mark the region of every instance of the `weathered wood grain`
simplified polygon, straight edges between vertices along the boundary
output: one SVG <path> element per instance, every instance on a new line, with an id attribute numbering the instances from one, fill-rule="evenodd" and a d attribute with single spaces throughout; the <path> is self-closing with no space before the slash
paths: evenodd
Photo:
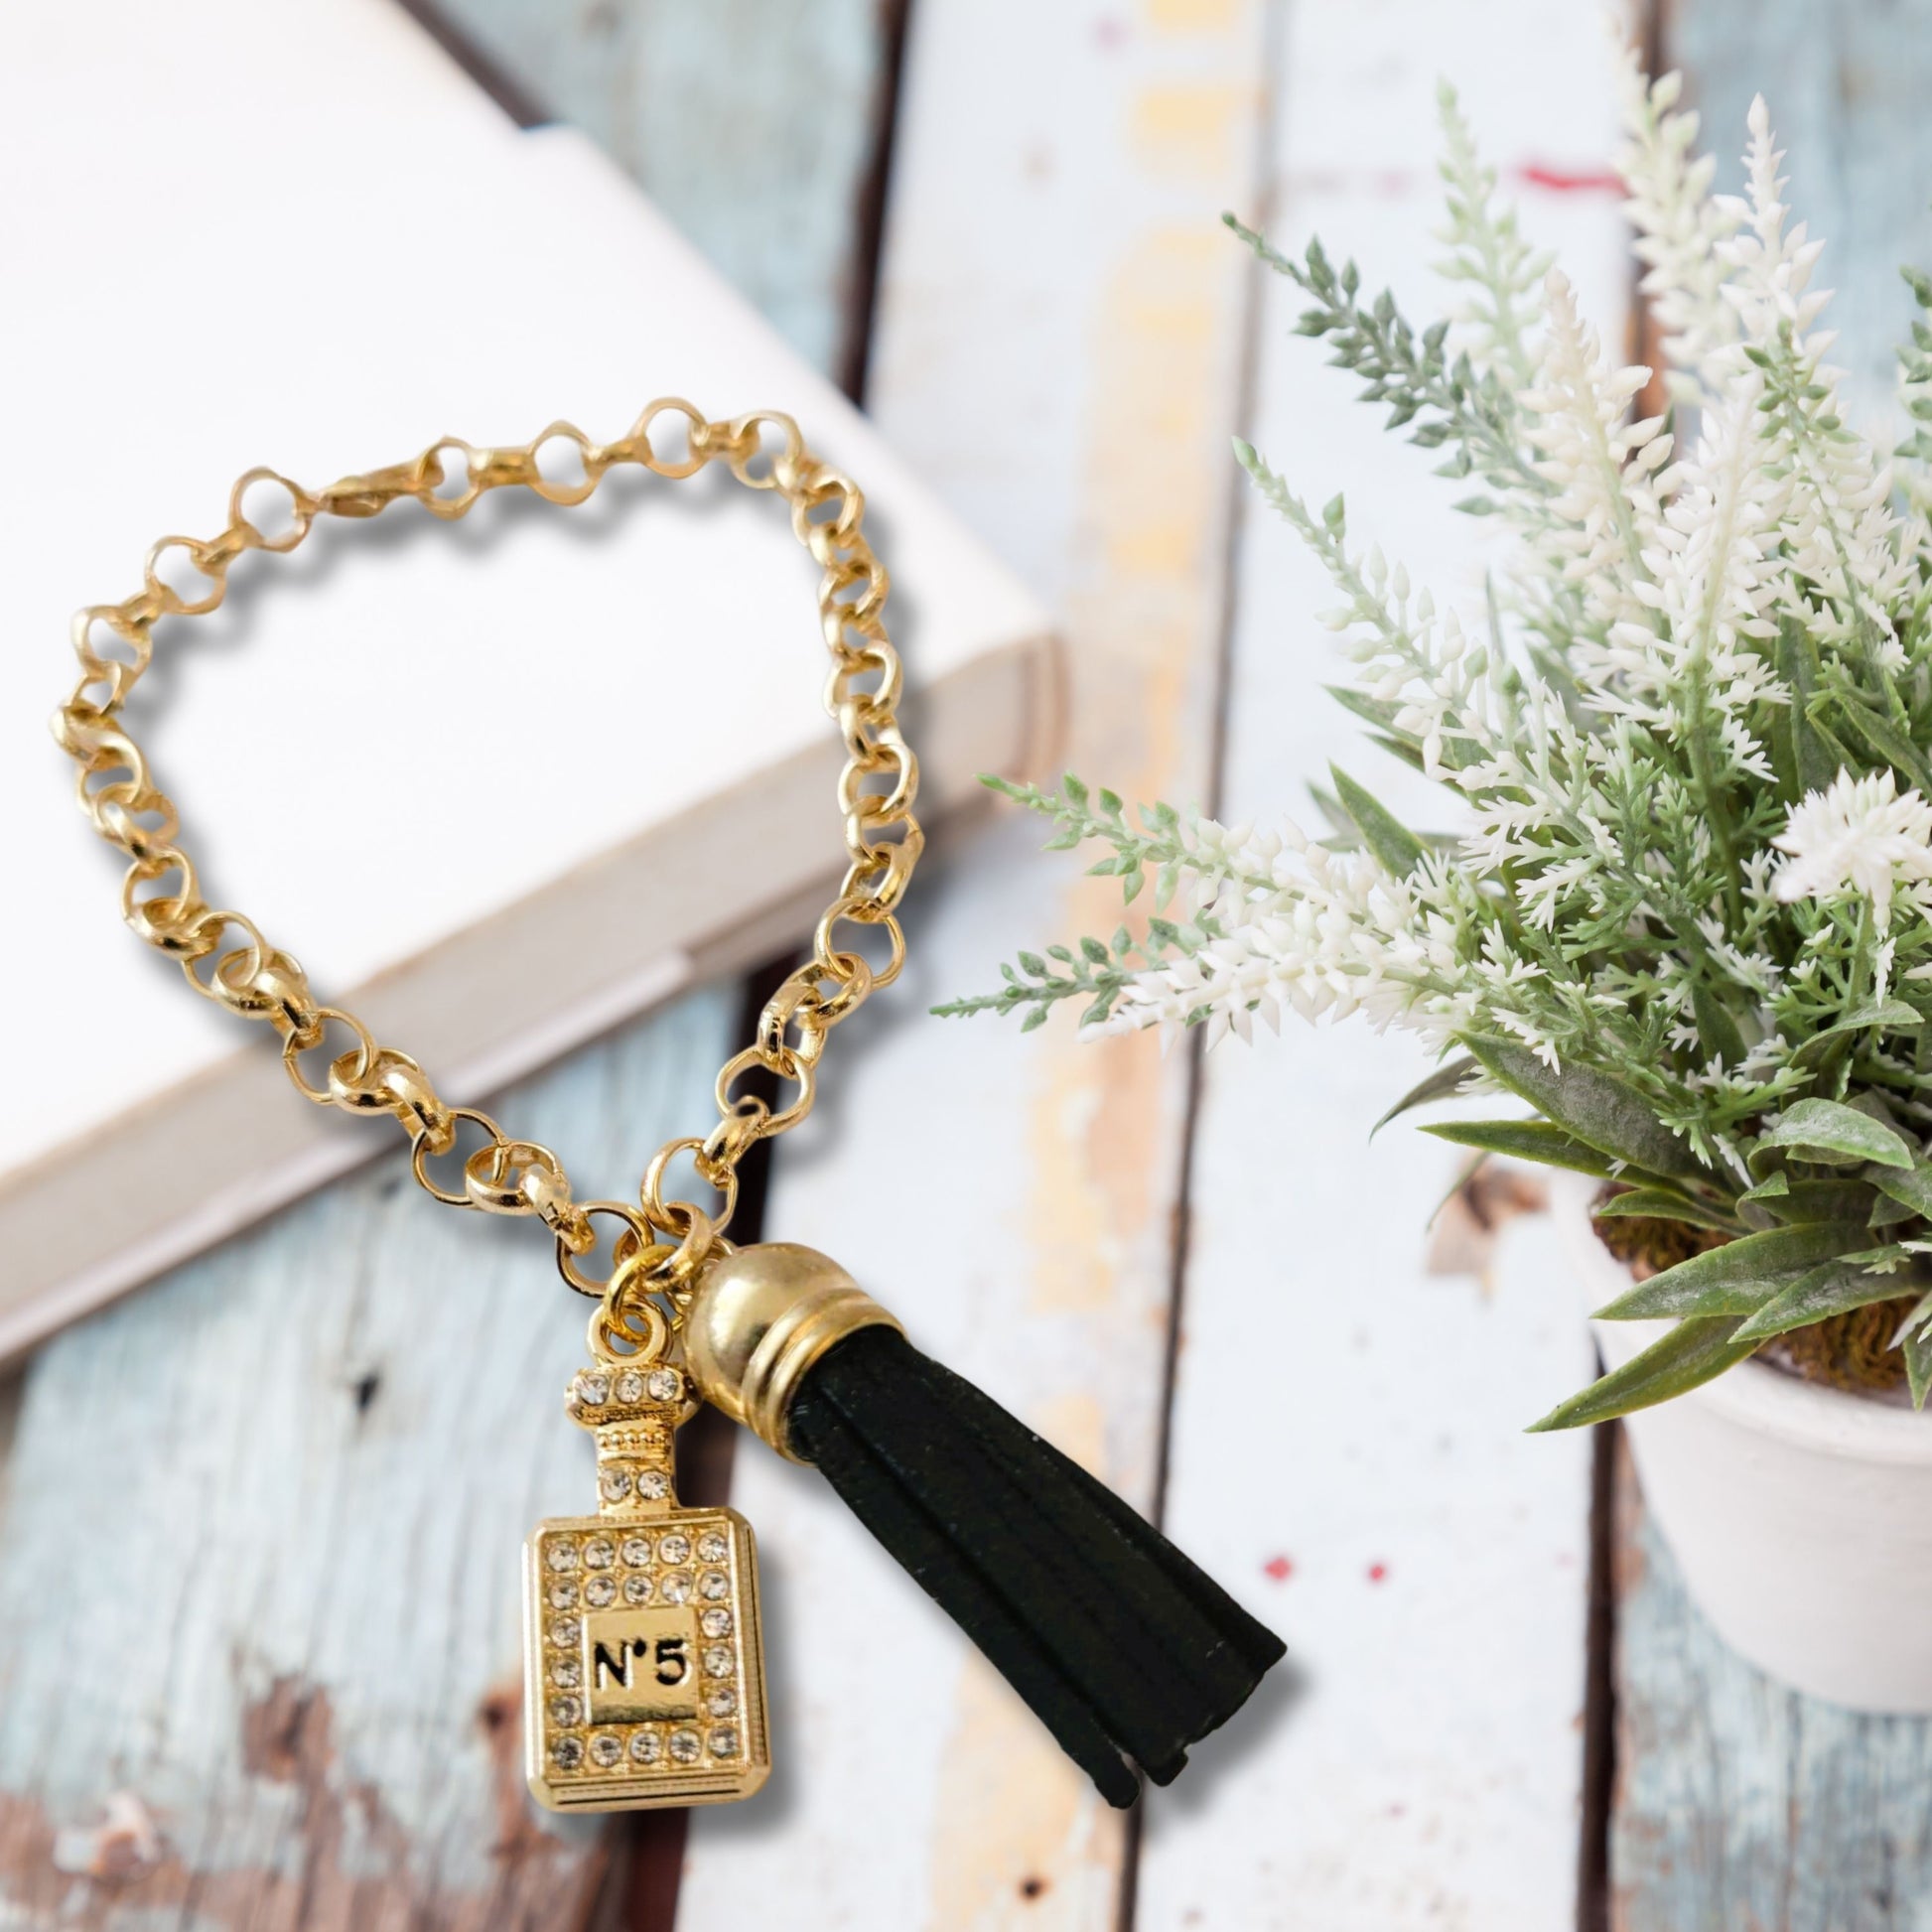
<path id="1" fill-rule="evenodd" d="M 1932 1728 L 1925 1720 L 1861 1717 L 1784 1690 L 1727 1649 L 1690 1600 L 1672 1558 L 1643 1509 L 1628 1455 L 1618 1458 L 1617 1793 L 1611 1848 L 1611 1923 L 1617 1932 L 1677 1932 L 1686 1927 L 1750 1928 L 1750 1932 L 1911 1932 L 1932 1922 Z"/>
<path id="2" fill-rule="evenodd" d="M 1264 85 L 1263 7 L 1248 0 L 1176 0 L 1100 10 L 982 0 L 921 0 L 912 13 L 869 395 L 878 421 L 963 515 L 1063 614 L 1071 645 L 1071 762 L 1121 788 L 1204 793 L 1216 701 L 1230 431 L 1238 418 L 1245 269 L 1215 222 L 1220 207 L 1252 198 Z M 914 1339 L 972 1377 L 1145 1507 L 1154 1497 L 1187 1093 L 1187 1063 L 1136 1040 L 1097 1050 L 1059 1027 L 1035 1034 L 924 1017 L 928 1003 L 990 982 L 1013 948 L 1120 918 L 1117 885 L 1069 885 L 1066 860 L 1037 857 L 1038 829 L 1011 823 L 920 878 L 905 910 L 912 955 L 905 980 L 842 1033 L 840 1075 L 776 1164 L 768 1231 L 827 1248 L 903 1315 Z M 827 1927 L 1114 1927 L 1121 1919 L 1124 1832 L 1009 1692 L 805 1472 L 746 1444 L 733 1496 L 758 1522 L 772 1594 L 773 1735 L 785 1756 L 761 1806 L 694 1817 L 681 1925 L 757 1925 L 785 1899 Z"/>
<path id="3" fill-rule="evenodd" d="M 1662 20 L 1664 63 L 1684 69 L 1690 96 L 1702 113 L 1701 144 L 1720 159 L 1719 188 L 1741 192 L 1746 111 L 1754 94 L 1763 93 L 1785 161 L 1786 202 L 1827 244 L 1813 281 L 1838 293 L 1825 324 L 1840 333 L 1831 356 L 1849 375 L 1848 398 L 1867 429 L 1889 419 L 1896 378 L 1893 345 L 1908 330 L 1915 306 L 1897 271 L 1901 262 L 1932 269 L 1932 134 L 1924 109 L 1932 90 L 1932 0 L 1668 0 Z"/>
<path id="4" fill-rule="evenodd" d="M 581 1305 L 563 1292 L 533 1231 L 434 1210 L 393 1156 L 49 1345 L 26 1373 L 0 1500 L 0 1924 L 209 1931 L 569 1928 L 588 1917 L 607 1864 L 608 1835 L 535 1812 L 523 1792 L 518 1742 L 516 1545 L 536 1516 L 589 1505 L 590 1459 L 561 1416 L 560 1389 L 582 1352 Z M 864 204 L 881 43 L 870 7 L 743 11 L 628 0 L 590 9 L 563 35 L 550 8 L 474 3 L 495 29 L 518 28 L 543 96 L 610 139 L 665 207 L 823 364 L 836 361 Z M 625 1196 L 657 1142 L 709 1118 L 711 1082 L 738 1016 L 735 989 L 698 995 L 501 1098 L 502 1118 L 564 1150 L 582 1190 Z"/>
<path id="5" fill-rule="evenodd" d="M 1406 1035 L 1377 1036 L 1360 1020 L 1316 1031 L 1290 1017 L 1281 1036 L 1208 1056 L 1192 1168 L 1189 1241 L 1174 1393 L 1168 1526 L 1283 1633 L 1295 1675 L 1179 1787 L 1149 1802 L 1137 1923 L 1148 1932 L 1395 1932 L 1415 1926 L 1552 1932 L 1575 1913 L 1587 1562 L 1587 1445 L 1520 1432 L 1548 1403 L 1588 1377 L 1588 1347 L 1542 1217 L 1509 1228 L 1490 1284 L 1428 1273 L 1426 1228 L 1457 1163 L 1401 1121 L 1370 1142 L 1371 1125 L 1428 1064 Z M 1316 231 L 1337 258 L 1354 256 L 1371 291 L 1389 283 L 1418 327 L 1457 302 L 1428 271 L 1441 221 L 1435 85 L 1448 76 L 1537 242 L 1557 248 L 1608 344 L 1619 342 L 1626 300 L 1616 200 L 1601 180 L 1612 137 L 1609 51 L 1596 11 L 1560 0 L 1381 0 L 1367 6 L 1295 8 L 1276 56 L 1279 125 L 1265 225 L 1291 254 Z M 1444 824 L 1447 806 L 1431 786 L 1372 750 L 1321 687 L 1340 675 L 1334 640 L 1315 619 L 1337 599 L 1291 531 L 1256 502 L 1245 514 L 1236 582 L 1225 792 L 1229 819 L 1318 823 L 1304 788 L 1335 759 L 1415 824 Z M 1438 596 L 1479 613 L 1488 526 L 1450 510 L 1460 488 L 1431 474 L 1435 458 L 1390 435 L 1318 345 L 1292 335 L 1301 292 L 1267 277 L 1249 436 L 1311 502 L 1344 489 L 1354 546 L 1378 542 Z M 1565 194 L 1534 185 L 1553 178 L 1586 184 Z"/>
<path id="6" fill-rule="evenodd" d="M 464 31 L 527 100 L 526 112 L 547 112 L 587 131 L 633 175 L 731 281 L 816 365 L 841 374 L 853 364 L 847 318 L 871 274 L 867 209 L 872 162 L 879 144 L 895 13 L 884 0 L 423 0 Z"/>
<path id="7" fill-rule="evenodd" d="M 0 1924 L 214 1928 L 557 1927 L 581 1923 L 604 1867 L 597 1832 L 535 1812 L 522 1789 L 518 1714 L 517 1544 L 539 1515 L 581 1512 L 592 1500 L 591 1458 L 561 1414 L 561 1390 L 582 1355 L 581 1303 L 562 1290 L 536 1230 L 433 1210 L 394 1155 L 55 1340 L 35 1357 L 24 1389 L 0 1536 Z M 736 1005 L 723 990 L 697 996 L 502 1098 L 502 1117 L 569 1154 L 588 1190 L 621 1195 L 641 1158 L 700 1113 Z"/>
<path id="8" fill-rule="evenodd" d="M 1616 1669 L 1616 1787 L 1610 1834 L 1610 1917 L 1619 1932 L 1675 1932 L 1680 1926 L 1740 1926 L 1756 1932 L 1867 1932 L 1932 1924 L 1932 1722 L 1857 1716 L 1783 1690 L 1729 1651 L 1700 1616 L 1651 1522 L 1626 1459 L 1619 1468 Z M 1848 394 L 1860 428 L 1882 433 L 1893 386 L 1891 344 L 1910 322 L 1911 300 L 1897 277 L 1898 262 L 1932 263 L 1932 128 L 1922 111 L 1932 54 L 1932 11 L 1917 0 L 1847 0 L 1826 6 L 1744 5 L 1735 0 L 1674 0 L 1664 15 L 1664 61 L 1685 68 L 1690 90 L 1705 114 L 1702 141 L 1721 157 L 1720 184 L 1736 185 L 1746 107 L 1762 91 L 1786 157 L 1787 201 L 1827 243 L 1816 280 L 1839 291 L 1827 321 L 1842 332 L 1833 356 L 1849 370 Z"/>

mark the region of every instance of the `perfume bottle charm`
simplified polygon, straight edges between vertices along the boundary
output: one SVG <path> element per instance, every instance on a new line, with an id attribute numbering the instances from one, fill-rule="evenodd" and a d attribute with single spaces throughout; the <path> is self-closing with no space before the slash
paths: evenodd
<path id="1" fill-rule="evenodd" d="M 597 1441 L 599 1507 L 596 1516 L 547 1520 L 525 1541 L 525 1734 L 527 1783 L 539 1803 L 556 1810 L 618 1810 L 730 1801 L 755 1793 L 769 1772 L 754 1536 L 746 1519 L 727 1507 L 680 1507 L 673 1480 L 673 1433 L 695 1404 L 682 1370 L 662 1363 L 588 1367 L 571 1384 L 566 1409 Z"/>

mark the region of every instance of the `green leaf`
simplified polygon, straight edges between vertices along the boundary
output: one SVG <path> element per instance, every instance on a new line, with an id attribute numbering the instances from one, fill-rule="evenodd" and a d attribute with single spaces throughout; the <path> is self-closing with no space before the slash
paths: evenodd
<path id="1" fill-rule="evenodd" d="M 1874 1231 L 1881 1231 L 1919 1218 L 1919 1211 L 1909 1204 L 1880 1192 L 1875 1197 L 1866 1218 L 1866 1226 Z"/>
<path id="2" fill-rule="evenodd" d="M 1840 738 L 1813 718 L 1812 727 L 1813 733 L 1823 748 L 1834 777 L 1840 770 L 1857 770 L 1863 763 Z M 1832 780 L 1828 778 L 1825 782 L 1829 784 Z"/>
<path id="3" fill-rule="evenodd" d="M 1862 1008 L 1809 1037 L 1798 1046 L 1791 1056 L 1791 1064 L 1807 1071 L 1814 1071 L 1839 1048 L 1849 1043 L 1852 1036 L 1873 1028 L 1911 1032 L 1924 1024 L 1916 1010 L 1900 1001 L 1892 1000 Z"/>
<path id="4" fill-rule="evenodd" d="M 1596 1218 L 1650 1218 L 1667 1219 L 1729 1234 L 1739 1233 L 1739 1221 L 1720 1208 L 1692 1200 L 1672 1190 L 1638 1187 L 1612 1196 L 1592 1210 Z"/>
<path id="5" fill-rule="evenodd" d="M 1486 1152 L 1476 1152 L 1461 1164 L 1451 1184 L 1439 1200 L 1425 1222 L 1425 1230 L 1433 1230 L 1442 1212 L 1462 1190 L 1490 1158 Z"/>
<path id="6" fill-rule="evenodd" d="M 1333 840 L 1352 843 L 1358 841 L 1358 835 L 1339 802 L 1333 795 L 1318 784 L 1311 781 L 1307 786 L 1310 795 L 1326 824 Z M 1323 844 L 1331 843 L 1324 838 Z"/>
<path id="7" fill-rule="evenodd" d="M 1932 791 L 1932 767 L 1908 735 L 1887 718 L 1842 690 L 1835 690 L 1831 697 L 1844 721 L 1879 759 L 1891 765 L 1907 783 L 1924 794 Z"/>
<path id="8" fill-rule="evenodd" d="M 1759 1148 L 1790 1148 L 1802 1158 L 1840 1167 L 1871 1162 L 1883 1168 L 1909 1170 L 1914 1166 L 1914 1153 L 1906 1141 L 1892 1129 L 1850 1106 L 1821 1098 L 1806 1098 L 1793 1103 L 1776 1126 L 1758 1138 Z"/>
<path id="9" fill-rule="evenodd" d="M 1424 770 L 1424 759 L 1421 750 L 1417 745 L 1389 735 L 1371 734 L 1368 742 L 1391 755 L 1410 767 L 1420 772 Z"/>
<path id="10" fill-rule="evenodd" d="M 1789 616 L 1780 621 L 1777 654 L 1779 674 L 1792 693 L 1790 702 L 1783 707 L 1773 734 L 1783 797 L 1794 804 L 1800 796 L 1829 786 L 1841 766 L 1807 713 L 1820 673 L 1816 650 L 1804 625 Z"/>
<path id="11" fill-rule="evenodd" d="M 1801 1180 L 1790 1182 L 1778 1195 L 1765 1199 L 1769 1210 L 1787 1224 L 1811 1224 L 1830 1221 L 1847 1221 L 1868 1217 L 1872 1201 L 1872 1191 L 1864 1181 L 1823 1181 Z"/>
<path id="12" fill-rule="evenodd" d="M 1406 1093 L 1385 1112 L 1370 1130 L 1371 1139 L 1389 1122 L 1416 1107 L 1456 1096 L 1470 1076 L 1478 1071 L 1475 1061 L 1467 1056 L 1462 1056 L 1442 1065 Z"/>
<path id="13" fill-rule="evenodd" d="M 1763 1306 L 1793 1275 L 1856 1250 L 1867 1237 L 1862 1222 L 1838 1222 L 1768 1230 L 1748 1235 L 1681 1262 L 1630 1288 L 1593 1312 L 1596 1320 L 1617 1320 L 1685 1316 L 1746 1315 Z"/>
<path id="14" fill-rule="evenodd" d="M 1912 1400 L 1915 1409 L 1923 1411 L 1928 1391 L 1932 1389 L 1932 1329 L 1928 1328 L 1927 1317 L 1932 1314 L 1932 1293 L 1927 1293 L 1901 1324 L 1892 1341 L 1904 1354 Z"/>
<path id="15" fill-rule="evenodd" d="M 1531 1428 L 1531 1434 L 1608 1421 L 1662 1402 L 1699 1386 L 1752 1354 L 1758 1343 L 1736 1340 L 1737 1317 L 1685 1320 L 1625 1364 L 1563 1403 Z"/>
<path id="16" fill-rule="evenodd" d="M 1790 1183 L 1787 1175 L 1780 1170 L 1768 1175 L 1765 1179 L 1737 1197 L 1740 1202 L 1767 1202 L 1789 1195 Z"/>
<path id="17" fill-rule="evenodd" d="M 1715 1052 L 1725 1067 L 1735 1067 L 1745 1058 L 1745 1046 L 1734 1020 L 1702 975 L 1693 978 L 1692 993 L 1695 1023 L 1703 1047 Z"/>
<path id="18" fill-rule="evenodd" d="M 1375 699 L 1349 685 L 1325 685 L 1323 690 L 1344 709 L 1365 723 L 1384 733 L 1394 732 L 1393 721 L 1401 709 L 1393 701 Z"/>
<path id="19" fill-rule="evenodd" d="M 1737 1331 L 1737 1339 L 1764 1339 L 1866 1306 L 1896 1298 L 1904 1290 L 1897 1278 L 1871 1274 L 1864 1266 L 1840 1259 L 1811 1270 L 1783 1290 L 1751 1315 Z"/>
<path id="20" fill-rule="evenodd" d="M 1333 763 L 1330 768 L 1338 800 L 1376 859 L 1397 878 L 1405 878 L 1424 858 L 1425 846 L 1366 790 Z"/>
<path id="21" fill-rule="evenodd" d="M 1923 1411 L 1928 1391 L 1932 1389 L 1932 1336 L 1917 1334 L 1907 1338 L 1901 1345 L 1907 1369 L 1910 1392 L 1915 1410 Z"/>
<path id="22" fill-rule="evenodd" d="M 1922 1330 L 1932 1333 L 1932 1291 L 1926 1291 L 1899 1324 L 1891 1339 L 1891 1346 L 1900 1346 L 1910 1336 Z"/>
<path id="23" fill-rule="evenodd" d="M 1650 1106 L 1632 1089 L 1607 1074 L 1574 1064 L 1558 1072 L 1523 1045 L 1497 1038 L 1476 1035 L 1465 1040 L 1468 1050 L 1496 1081 L 1531 1103 L 1547 1119 L 1591 1148 L 1653 1173 L 1685 1177 L 1706 1177 L 1706 1172 L 1689 1148 L 1659 1122 Z"/>
<path id="24" fill-rule="evenodd" d="M 1452 1144 L 1604 1178 L 1612 1177 L 1611 1164 L 1598 1152 L 1546 1122 L 1538 1121 L 1436 1122 L 1424 1125 L 1420 1131 Z"/>
<path id="25" fill-rule="evenodd" d="M 1932 1218 L 1932 1165 L 1920 1164 L 1906 1170 L 1879 1168 L 1867 1171 L 1863 1177 L 1870 1182 L 1884 1194 L 1919 1214 Z"/>

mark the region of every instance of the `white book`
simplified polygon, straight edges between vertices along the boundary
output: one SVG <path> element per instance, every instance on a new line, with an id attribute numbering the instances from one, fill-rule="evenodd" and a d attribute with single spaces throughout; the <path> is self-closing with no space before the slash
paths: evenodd
<path id="1" fill-rule="evenodd" d="M 11 933 L 0 972 L 8 1062 L 0 1111 L 0 1358 L 388 1144 L 381 1134 L 293 1094 L 270 1035 L 198 999 L 119 919 L 120 855 L 93 835 L 45 721 L 78 675 L 67 639 L 71 611 L 133 594 L 152 541 L 219 530 L 233 479 L 264 464 L 311 486 L 413 455 L 447 433 L 483 446 L 523 443 L 557 417 L 610 441 L 656 395 L 684 394 L 713 416 L 781 408 L 867 490 L 869 529 L 896 583 L 887 618 L 905 655 L 924 817 L 964 805 L 980 768 L 1033 768 L 1052 734 L 1053 656 L 1047 619 L 826 380 L 796 357 L 588 141 L 564 129 L 520 133 L 388 0 L 66 0 L 0 10 L 0 351 L 13 455 L 0 474 L 10 612 L 0 670 L 0 821 L 9 829 Z M 843 865 L 815 574 L 778 501 L 714 479 L 681 484 L 622 472 L 578 509 L 500 491 L 456 525 L 400 504 L 372 524 L 327 519 L 293 557 L 245 557 L 216 614 L 165 620 L 126 718 L 176 803 L 209 902 L 237 907 L 305 965 L 322 999 L 348 1006 L 465 1103 L 695 980 L 801 937 Z"/>

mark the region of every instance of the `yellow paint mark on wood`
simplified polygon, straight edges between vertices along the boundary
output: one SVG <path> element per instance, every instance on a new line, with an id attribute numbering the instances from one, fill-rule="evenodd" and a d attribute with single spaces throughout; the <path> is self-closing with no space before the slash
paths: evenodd
<path id="1" fill-rule="evenodd" d="M 1254 84 L 1257 12 L 1239 0 L 1148 0 L 1144 21 L 1162 33 L 1222 32 L 1221 84 L 1159 84 L 1123 96 L 1122 189 L 1142 202 L 1142 222 L 1092 289 L 1082 383 L 1083 443 L 1072 546 L 1077 575 L 1062 599 L 1069 648 L 1069 765 L 1128 796 L 1197 800 L 1204 792 L 1222 598 L 1220 524 L 1237 483 L 1227 440 L 1235 426 L 1245 257 L 1211 217 L 1242 200 L 1259 96 Z M 1026 1207 L 1027 1306 L 1091 1338 L 1095 1360 L 1134 1361 L 1133 1335 L 1157 1335 L 1166 1319 L 1186 1064 L 1150 1035 L 1085 1046 L 1059 1025 L 1036 1037 L 1026 1132 L 1032 1171 Z M 1062 1758 L 1028 1711 L 978 1658 L 959 1677 L 955 1725 L 936 1803 L 932 1923 L 944 1932 L 1111 1924 L 1113 1885 L 1124 1850 L 1121 1821 Z M 1148 1349 L 1146 1385 L 1102 1387 L 1093 1375 L 1034 1416 L 1039 1427 L 1093 1472 L 1145 1502 L 1155 1448 L 1156 1348 Z M 1055 928 L 1107 935 L 1147 913 L 1146 897 L 1125 908 L 1116 879 L 1073 881 Z"/>
<path id="2" fill-rule="evenodd" d="M 1045 1080 L 1033 1099 L 1030 1136 L 1035 1179 L 1028 1240 L 1034 1266 L 1030 1309 L 1040 1313 L 1101 1313 L 1117 1305 L 1123 1270 L 1148 1230 L 1149 1217 L 1163 1196 L 1157 1163 L 1166 1140 L 1162 1089 L 1168 1073 L 1153 1038 L 1137 1037 L 1084 1046 L 1069 1038 L 1045 1054 Z M 1081 909 L 1076 904 L 1074 918 L 1085 928 L 1111 932 L 1120 912 L 1117 893 Z"/>
<path id="3" fill-rule="evenodd" d="M 948 1779 L 932 1859 L 935 1932 L 993 1932 L 993 1928 L 1089 1928 L 1096 1887 L 1078 1881 L 1082 1867 L 1112 1876 L 1123 1854 L 1121 1817 L 1100 1802 L 1087 1780 L 1060 1752 L 1033 1715 L 978 1654 L 968 1654 L 956 1685 L 957 1711 L 946 1762 L 971 1771 Z M 1106 1411 L 1096 1394 L 1075 1390 L 1047 1405 L 1034 1420 L 1044 1436 L 1091 1472 L 1104 1475 Z"/>
<path id="4" fill-rule="evenodd" d="M 931 1932 L 1090 1932 L 1096 1897 L 1107 1895 L 1123 1855 L 1122 1816 L 1106 1806 L 1020 1700 L 976 1653 L 962 1667 L 958 1688 L 958 1713 L 945 1761 L 956 1770 L 947 1778 L 932 1850 Z"/>
<path id="5" fill-rule="evenodd" d="M 1149 576 L 1170 576 L 1192 565 L 1197 559 L 1196 533 L 1169 519 L 1157 519 L 1113 533 L 1108 540 L 1107 558 L 1110 568 L 1122 574 Z"/>
<path id="6" fill-rule="evenodd" d="M 1237 24 L 1242 0 L 1147 0 L 1142 12 L 1146 25 L 1155 32 L 1170 34 L 1213 33 L 1229 31 Z"/>
<path id="7" fill-rule="evenodd" d="M 1232 485 L 1225 438 L 1233 402 L 1233 346 L 1242 263 L 1215 230 L 1155 226 L 1138 239 L 1106 284 L 1096 313 L 1090 421 L 1082 497 L 1083 539 L 1098 569 L 1068 603 L 1073 696 L 1071 763 L 1090 778 L 1134 796 L 1199 797 L 1219 608 L 1218 523 Z M 1158 1287 L 1133 1272 L 1165 1248 L 1165 1214 L 1170 1197 L 1181 1069 L 1147 1035 L 1090 1047 L 1063 1032 L 1040 1053 L 1044 1077 L 1035 1089 L 1028 1123 L 1035 1177 L 1029 1220 L 1034 1309 L 1096 1315 L 1125 1302 L 1136 1312 Z M 1127 907 L 1115 880 L 1074 880 L 1065 895 L 1062 929 L 1105 934 L 1146 917 L 1146 897 Z"/>
<path id="8" fill-rule="evenodd" d="M 1046 1403 L 1032 1419 L 1034 1427 L 1050 1443 L 1092 1474 L 1106 1480 L 1106 1409 L 1096 1392 L 1088 1390 L 1068 1391 Z"/>
<path id="9" fill-rule="evenodd" d="M 1163 175 L 1220 186 L 1230 180 L 1239 145 L 1246 140 L 1252 125 L 1255 91 L 1251 86 L 1216 83 L 1173 83 L 1148 87 L 1133 101 L 1129 143 L 1137 161 Z"/>

